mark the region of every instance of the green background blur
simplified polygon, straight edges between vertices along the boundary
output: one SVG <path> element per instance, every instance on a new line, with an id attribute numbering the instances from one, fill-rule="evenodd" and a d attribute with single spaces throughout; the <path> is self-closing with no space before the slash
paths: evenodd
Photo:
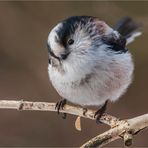
<path id="1" fill-rule="evenodd" d="M 148 30 L 148 2 L 0 2 L 0 100 L 7 99 L 18 100 L 43 101 L 56 102 L 60 97 L 50 84 L 47 71 L 48 61 L 48 55 L 46 47 L 47 36 L 52 27 L 53 27 L 60 21 L 72 15 L 89 15 L 96 16 L 105 21 L 110 25 L 113 26 L 117 20 L 124 16 L 131 16 L 137 21 L 143 23 L 143 35 L 136 40 L 135 42 L 128 46 L 133 55 L 135 64 L 134 81 L 124 96 L 122 96 L 120 100 L 115 103 L 110 103 L 108 107 L 108 112 L 116 117 L 125 118 L 131 118 L 146 113 L 148 109 Z M 10 110 L 0 110 L 0 146 L 64 146 L 62 147 L 71 146 L 79 146 L 91 138 L 108 129 L 108 127 L 101 124 L 97 126 L 95 122 L 88 119 L 82 119 L 82 132 L 76 131 L 74 126 L 75 116 L 69 115 L 65 121 L 55 113 L 51 112 L 34 112 Z M 135 137 L 133 146 L 148 146 L 148 131 L 143 131 Z M 108 146 L 123 146 L 122 139 L 109 144 Z"/>

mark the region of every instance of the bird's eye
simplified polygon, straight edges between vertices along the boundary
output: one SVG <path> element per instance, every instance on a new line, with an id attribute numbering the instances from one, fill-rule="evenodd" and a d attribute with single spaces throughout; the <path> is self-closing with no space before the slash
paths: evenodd
<path id="1" fill-rule="evenodd" d="M 73 39 L 69 39 L 67 42 L 68 45 L 72 45 L 74 42 L 74 40 Z"/>

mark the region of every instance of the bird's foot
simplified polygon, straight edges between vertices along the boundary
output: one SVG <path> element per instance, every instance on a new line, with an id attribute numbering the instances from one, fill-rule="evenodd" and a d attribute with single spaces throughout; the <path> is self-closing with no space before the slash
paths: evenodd
<path id="1" fill-rule="evenodd" d="M 97 124 L 101 123 L 100 119 L 105 112 L 107 108 L 107 106 L 108 100 L 107 100 L 102 107 L 98 109 L 95 113 L 94 118 L 96 118 L 96 122 Z"/>
<path id="2" fill-rule="evenodd" d="M 56 103 L 55 110 L 56 108 L 58 115 L 60 113 L 60 109 L 64 110 L 63 109 L 67 101 L 65 100 L 67 99 L 63 99 L 59 101 Z M 66 119 L 67 114 L 65 113 L 64 112 L 62 118 L 65 119 Z"/>
<path id="3" fill-rule="evenodd" d="M 87 108 L 83 108 L 83 115 L 85 116 L 88 109 Z"/>

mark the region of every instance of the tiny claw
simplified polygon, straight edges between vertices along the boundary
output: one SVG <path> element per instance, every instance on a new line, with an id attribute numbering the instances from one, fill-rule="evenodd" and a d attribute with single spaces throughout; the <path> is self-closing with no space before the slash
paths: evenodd
<path id="1" fill-rule="evenodd" d="M 89 110 L 87 108 L 83 108 L 83 115 L 85 116 L 87 111 Z"/>
<path id="2" fill-rule="evenodd" d="M 107 100 L 102 107 L 95 112 L 94 117 L 95 119 L 96 117 L 96 122 L 97 124 L 102 123 L 100 120 L 100 119 L 105 112 L 107 108 L 107 106 L 108 100 Z"/>
<path id="3" fill-rule="evenodd" d="M 61 99 L 63 100 L 58 101 L 55 106 L 55 110 L 56 108 L 58 115 L 60 113 L 60 109 L 63 109 L 66 103 L 66 99 Z M 63 114 L 62 118 L 65 119 L 66 119 L 66 113 L 63 113 Z"/>
<path id="4" fill-rule="evenodd" d="M 103 114 L 100 109 L 96 111 L 94 117 L 95 119 L 96 117 L 96 123 L 98 124 L 102 123 L 100 120 L 100 119 Z"/>

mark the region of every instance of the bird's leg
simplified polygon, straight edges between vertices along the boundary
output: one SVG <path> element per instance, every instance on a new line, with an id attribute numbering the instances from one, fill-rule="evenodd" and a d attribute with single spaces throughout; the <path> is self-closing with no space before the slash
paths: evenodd
<path id="1" fill-rule="evenodd" d="M 56 103 L 55 110 L 56 108 L 58 115 L 60 112 L 59 113 L 60 110 L 61 108 L 62 110 L 67 101 L 65 100 L 67 99 L 63 99 L 59 101 Z M 66 115 L 68 114 L 64 113 L 63 114 L 62 118 L 65 119 L 66 119 Z"/>
<path id="2" fill-rule="evenodd" d="M 100 120 L 101 117 L 105 112 L 107 108 L 108 99 L 107 101 L 106 99 L 106 101 L 102 107 L 98 109 L 95 113 L 94 118 L 96 117 L 96 122 L 97 124 L 101 123 Z"/>

